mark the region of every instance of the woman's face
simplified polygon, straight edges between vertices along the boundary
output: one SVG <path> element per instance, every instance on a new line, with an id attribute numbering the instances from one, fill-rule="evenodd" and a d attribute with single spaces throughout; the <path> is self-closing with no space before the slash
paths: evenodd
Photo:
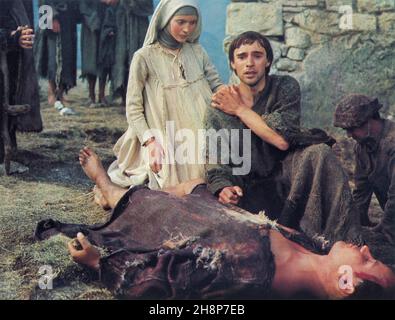
<path id="1" fill-rule="evenodd" d="M 197 16 L 184 15 L 179 15 L 181 16 L 176 16 L 171 19 L 170 24 L 170 30 L 169 30 L 172 36 L 180 43 L 184 43 L 188 40 L 190 36 L 195 30 L 197 26 L 198 18 Z"/>

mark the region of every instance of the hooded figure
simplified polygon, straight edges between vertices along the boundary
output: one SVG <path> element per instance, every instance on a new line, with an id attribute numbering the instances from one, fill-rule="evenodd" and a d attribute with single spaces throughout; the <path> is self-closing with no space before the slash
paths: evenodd
<path id="1" fill-rule="evenodd" d="M 166 0 L 160 2 L 152 18 L 146 37 L 143 48 L 136 52 L 132 61 L 128 86 L 126 111 L 129 128 L 113 148 L 118 159 L 110 166 L 108 173 L 114 183 L 123 187 L 127 187 L 147 183 L 150 189 L 160 189 L 190 180 L 204 177 L 204 163 L 200 161 L 203 150 L 200 150 L 205 139 L 198 139 L 198 130 L 202 129 L 206 110 L 210 105 L 212 93 L 217 90 L 221 83 L 219 76 L 205 51 L 198 42 L 201 31 L 201 14 L 194 0 Z M 169 25 L 174 16 L 196 16 L 196 24 L 184 42 L 180 43 L 171 35 Z M 155 144 L 159 144 L 163 149 L 163 163 L 158 173 L 153 172 L 150 166 L 149 145 L 153 140 Z"/>

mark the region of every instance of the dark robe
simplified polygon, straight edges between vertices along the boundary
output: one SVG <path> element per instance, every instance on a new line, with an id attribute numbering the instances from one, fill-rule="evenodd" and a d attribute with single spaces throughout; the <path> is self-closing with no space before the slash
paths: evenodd
<path id="1" fill-rule="evenodd" d="M 117 92 L 121 89 L 126 90 L 127 86 L 129 69 L 132 58 L 135 52 L 142 47 L 148 27 L 149 23 L 148 17 L 153 14 L 153 0 L 121 0 L 116 9 L 116 22 L 117 28 L 115 52 L 115 62 L 112 68 L 112 88 L 113 92 Z"/>
<path id="2" fill-rule="evenodd" d="M 115 58 L 116 36 L 117 32 L 116 15 L 116 7 L 107 5 L 101 4 L 100 9 L 100 14 L 102 23 L 100 33 L 98 55 L 98 77 L 105 80 L 107 76 L 111 76 L 111 70 L 115 62 Z"/>
<path id="3" fill-rule="evenodd" d="M 81 68 L 81 77 L 84 78 L 88 75 L 97 77 L 104 79 L 110 75 L 112 67 L 115 61 L 116 31 L 117 33 L 116 14 L 115 16 L 117 6 L 110 6 L 100 2 L 100 0 L 81 0 L 79 3 L 79 10 L 82 18 L 81 39 L 81 57 L 82 61 Z"/>
<path id="4" fill-rule="evenodd" d="M 61 29 L 60 36 L 55 33 L 51 30 L 38 30 L 34 47 L 34 53 L 36 60 L 36 69 L 40 76 L 56 83 L 57 87 L 62 86 L 66 91 L 76 85 L 77 63 L 77 24 L 80 20 L 77 0 L 41 0 L 39 5 L 48 5 L 52 7 L 54 16 L 53 18 L 59 20 Z"/>
<path id="5" fill-rule="evenodd" d="M 97 67 L 98 69 L 97 55 L 99 47 L 99 43 L 101 23 L 99 8 L 100 4 L 100 0 L 79 0 L 79 9 L 81 16 L 82 20 L 81 31 L 81 77 L 85 78 L 88 75 L 97 76 Z"/>
<path id="6" fill-rule="evenodd" d="M 110 253 L 100 261 L 100 279 L 118 298 L 137 299 L 188 299 L 217 298 L 256 299 L 274 297 L 271 287 L 275 272 L 274 258 L 270 246 L 269 230 L 274 229 L 290 240 L 317 254 L 328 254 L 333 243 L 321 237 L 312 238 L 303 233 L 286 230 L 279 225 L 263 216 L 257 216 L 231 205 L 227 206 L 221 205 L 207 190 L 204 184 L 195 188 L 191 194 L 181 198 L 175 197 L 163 192 L 150 190 L 140 186 L 129 190 L 119 202 L 107 223 L 91 226 L 61 223 L 50 219 L 39 222 L 35 231 L 35 239 L 42 240 L 59 233 L 75 239 L 78 232 L 83 232 L 93 244 L 106 249 Z M 395 263 L 394 249 L 381 235 L 364 228 L 363 236 L 376 258 L 390 265 Z"/>
<path id="7" fill-rule="evenodd" d="M 139 299 L 156 299 L 249 298 L 263 298 L 269 293 L 275 270 L 274 259 L 270 249 L 270 239 L 266 228 L 247 221 L 243 222 L 232 217 L 232 210 L 223 206 L 211 195 L 207 192 L 205 186 L 198 186 L 193 193 L 183 198 L 178 198 L 165 193 L 141 187 L 132 188 L 119 202 L 107 224 L 95 226 L 72 225 L 50 220 L 40 222 L 36 230 L 35 237 L 41 240 L 59 232 L 74 238 L 78 232 L 84 232 L 93 244 L 103 247 L 110 251 L 110 255 L 101 259 L 100 265 L 101 281 L 120 298 Z"/>
<path id="8" fill-rule="evenodd" d="M 1 1 L 0 26 L 0 47 L 8 52 L 8 63 L 10 87 L 10 104 L 28 104 L 32 107 L 29 113 L 15 117 L 10 117 L 10 121 L 9 126 L 12 138 L 15 139 L 15 131 L 28 132 L 40 132 L 42 129 L 42 121 L 40 111 L 39 91 L 37 77 L 34 67 L 33 49 L 23 49 L 19 46 L 18 41 L 19 36 L 11 38 L 10 33 L 18 28 L 16 27 L 27 25 L 32 27 L 32 23 L 28 16 L 32 17 L 31 6 L 28 6 L 28 13 L 21 0 L 14 1 Z M 0 80 L 0 94 L 1 102 L 3 99 L 3 78 L 1 75 Z"/>

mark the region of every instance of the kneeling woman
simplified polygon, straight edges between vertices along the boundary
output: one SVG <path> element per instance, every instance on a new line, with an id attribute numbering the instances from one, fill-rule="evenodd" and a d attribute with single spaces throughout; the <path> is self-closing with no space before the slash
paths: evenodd
<path id="1" fill-rule="evenodd" d="M 129 128 L 116 144 L 114 148 L 117 159 L 109 168 L 108 173 L 114 183 L 124 188 L 144 184 L 153 189 L 161 189 L 187 181 L 204 177 L 204 165 L 198 162 L 201 145 L 198 140 L 198 130 L 202 129 L 205 113 L 210 104 L 212 95 L 221 85 L 219 75 L 210 61 L 207 54 L 198 42 L 201 31 L 201 15 L 194 0 L 162 0 L 155 11 L 148 30 L 143 48 L 136 52 L 133 58 L 128 86 L 126 111 Z M 180 134 L 187 133 L 189 139 L 184 141 Z"/>

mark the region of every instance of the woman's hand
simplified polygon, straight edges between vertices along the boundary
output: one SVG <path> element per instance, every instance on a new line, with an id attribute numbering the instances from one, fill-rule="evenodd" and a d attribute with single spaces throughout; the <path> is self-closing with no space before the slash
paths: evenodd
<path id="1" fill-rule="evenodd" d="M 151 141 L 147 146 L 149 154 L 149 159 L 150 167 L 153 172 L 157 174 L 162 169 L 162 165 L 164 157 L 164 152 L 163 148 L 160 143 L 155 140 Z"/>
<path id="2" fill-rule="evenodd" d="M 80 250 L 74 246 L 75 240 L 68 243 L 68 248 L 71 255 L 74 261 L 81 264 L 85 265 L 93 269 L 98 270 L 99 268 L 100 257 L 100 253 L 98 249 L 91 245 L 91 244 L 81 232 L 77 234 L 77 240 L 81 246 Z"/>

